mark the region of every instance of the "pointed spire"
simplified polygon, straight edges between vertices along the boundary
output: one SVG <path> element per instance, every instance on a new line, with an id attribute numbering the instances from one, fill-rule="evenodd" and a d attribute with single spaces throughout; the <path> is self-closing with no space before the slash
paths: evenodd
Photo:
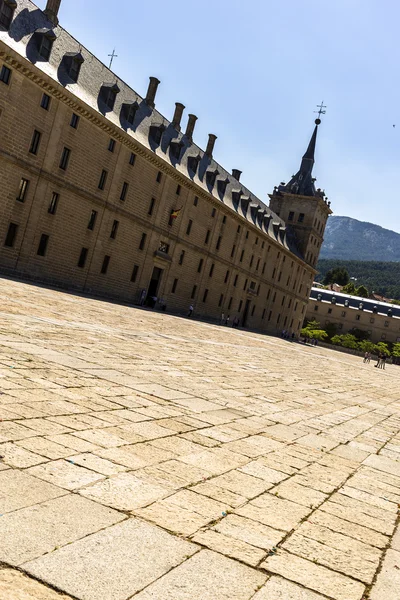
<path id="1" fill-rule="evenodd" d="M 318 127 L 321 122 L 319 118 L 315 120 L 315 127 L 306 151 L 302 158 L 300 169 L 291 179 L 287 185 L 283 186 L 279 186 L 279 190 L 306 196 L 315 196 L 316 192 L 314 184 L 315 180 L 312 175 L 312 171 L 315 160 L 315 151 Z"/>

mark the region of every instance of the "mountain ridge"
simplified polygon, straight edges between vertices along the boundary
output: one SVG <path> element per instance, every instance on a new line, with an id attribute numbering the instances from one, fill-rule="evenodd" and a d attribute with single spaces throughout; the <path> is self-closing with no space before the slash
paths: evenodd
<path id="1" fill-rule="evenodd" d="M 342 216 L 331 216 L 328 220 L 325 231 L 324 238 L 324 242 L 321 248 L 320 259 L 331 259 L 350 260 L 373 261 L 396 262 L 400 261 L 400 234 L 396 232 L 371 223 L 357 220 L 350 217 Z"/>

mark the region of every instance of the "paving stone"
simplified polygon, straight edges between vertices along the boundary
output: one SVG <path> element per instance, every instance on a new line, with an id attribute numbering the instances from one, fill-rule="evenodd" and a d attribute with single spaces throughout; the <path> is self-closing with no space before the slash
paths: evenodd
<path id="1" fill-rule="evenodd" d="M 278 483 L 283 480 L 287 478 L 287 474 L 281 472 L 271 468 L 267 467 L 258 461 L 252 461 L 244 466 L 239 468 L 239 471 L 259 478 L 269 483 L 274 484 Z"/>
<path id="2" fill-rule="evenodd" d="M 280 531 L 246 518 L 238 516 L 234 514 L 229 514 L 212 528 L 220 533 L 242 541 L 254 546 L 265 550 L 269 550 L 276 546 L 285 536 L 285 532 Z"/>
<path id="3" fill-rule="evenodd" d="M 266 552 L 260 549 L 235 538 L 226 536 L 215 530 L 210 529 L 205 531 L 199 531 L 191 538 L 193 542 L 195 542 L 210 549 L 225 555 L 231 558 L 237 559 L 255 568 L 266 556 Z"/>
<path id="4" fill-rule="evenodd" d="M 125 600 L 144 588 L 190 556 L 198 549 L 195 545 L 174 537 L 158 528 L 135 519 L 129 519 L 71 544 L 24 565 L 24 570 L 36 577 L 72 595 L 85 600 Z"/>
<path id="5" fill-rule="evenodd" d="M 169 495 L 173 492 L 172 488 L 150 483 L 143 480 L 130 473 L 122 473 L 79 490 L 80 494 L 86 497 L 116 509 L 125 510 L 130 511 L 147 505 L 159 499 Z"/>
<path id="6" fill-rule="evenodd" d="M 192 600 L 196 598 L 204 600 L 249 600 L 257 589 L 265 582 L 266 576 L 259 572 L 214 552 L 203 550 L 160 579 L 138 595 L 134 600 L 153 600 L 157 598 L 165 600 Z"/>
<path id="7" fill-rule="evenodd" d="M 0 561 L 16 566 L 50 552 L 57 548 L 123 520 L 125 515 L 73 494 L 64 496 L 4 515 L 0 522 L 0 538 L 2 542 L 0 546 Z"/>
<path id="8" fill-rule="evenodd" d="M 72 600 L 70 596 L 56 592 L 43 584 L 18 571 L 9 568 L 0 570 L 0 598 L 7 600 Z"/>
<path id="9" fill-rule="evenodd" d="M 291 582 L 279 577 L 273 576 L 267 582 L 255 595 L 252 600 L 323 600 L 327 598 Z"/>
<path id="10" fill-rule="evenodd" d="M 277 497 L 267 493 L 258 497 L 244 506 L 236 509 L 235 514 L 243 516 L 282 531 L 289 531 L 294 528 L 310 513 L 311 509 Z"/>
<path id="11" fill-rule="evenodd" d="M 247 498 L 250 499 L 261 494 L 271 487 L 271 485 L 263 480 L 243 473 L 239 470 L 233 470 L 220 476 L 213 478 L 212 483 L 235 493 L 242 494 Z"/>
<path id="12" fill-rule="evenodd" d="M 335 600 L 361 600 L 365 589 L 363 584 L 348 577 L 299 557 L 288 553 L 282 550 L 276 554 L 267 558 L 261 565 L 268 571 L 279 575 L 331 598 Z"/>
<path id="13" fill-rule="evenodd" d="M 273 488 L 269 493 L 276 495 L 280 498 L 284 498 L 305 506 L 312 508 L 314 508 L 322 503 L 327 497 L 327 495 L 321 492 L 298 484 L 291 479 L 281 483 Z"/>
<path id="14" fill-rule="evenodd" d="M 370 600 L 398 600 L 399 596 L 400 582 L 400 552 L 388 549 L 383 562 L 381 571 L 378 575 L 376 582 L 370 593 Z"/>
<path id="15" fill-rule="evenodd" d="M 13 443 L 9 442 L 9 443 L 0 444 L 0 456 L 2 456 L 4 464 L 17 468 L 27 468 L 47 461 L 43 456 L 37 455 L 22 448 Z"/>
<path id="16" fill-rule="evenodd" d="M 234 493 L 228 490 L 223 488 L 216 485 L 211 481 L 205 481 L 204 483 L 200 483 L 197 485 L 191 488 L 193 492 L 199 493 L 211 498 L 224 504 L 231 507 L 237 507 L 247 502 L 246 497 Z"/>
<path id="17" fill-rule="evenodd" d="M 0 514 L 7 513 L 64 495 L 66 492 L 60 488 L 29 475 L 25 472 L 10 469 L 0 473 Z"/>
<path id="18" fill-rule="evenodd" d="M 71 463 L 65 460 L 57 460 L 33 467 L 26 471 L 34 476 L 59 486 L 68 490 L 74 490 L 95 482 L 105 478 L 101 474 L 91 471 L 85 468 Z"/>
<path id="19" fill-rule="evenodd" d="M 69 458 L 77 465 L 82 466 L 90 470 L 94 471 L 103 475 L 113 475 L 117 473 L 126 471 L 127 467 L 122 466 L 100 457 L 94 454 L 90 453 L 84 453 L 86 454 L 74 455 Z"/>
<path id="20" fill-rule="evenodd" d="M 201 468 L 215 475 L 221 474 L 236 468 L 248 462 L 248 459 L 242 455 L 218 448 L 219 449 L 211 449 L 200 453 L 196 453 L 184 456 L 180 458 L 181 461 Z"/>
<path id="21" fill-rule="evenodd" d="M 388 544 L 388 537 L 369 528 L 357 524 L 350 521 L 339 518 L 322 510 L 317 510 L 309 518 L 308 523 L 319 525 L 351 537 L 367 544 L 383 549 Z"/>
<path id="22" fill-rule="evenodd" d="M 400 477 L 400 463 L 385 457 L 372 455 L 366 458 L 363 462 L 363 464 L 378 470 Z"/>

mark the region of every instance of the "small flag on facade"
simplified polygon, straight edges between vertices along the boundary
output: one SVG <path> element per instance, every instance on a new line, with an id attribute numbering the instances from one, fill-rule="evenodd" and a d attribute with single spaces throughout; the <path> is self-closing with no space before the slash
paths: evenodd
<path id="1" fill-rule="evenodd" d="M 178 217 L 182 209 L 182 208 L 180 209 L 172 209 L 170 215 L 169 221 L 169 225 L 172 225 L 175 218 L 176 219 Z"/>

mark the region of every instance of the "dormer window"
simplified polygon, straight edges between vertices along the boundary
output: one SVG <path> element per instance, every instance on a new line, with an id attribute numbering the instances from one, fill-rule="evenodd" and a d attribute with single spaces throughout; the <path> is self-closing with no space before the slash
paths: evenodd
<path id="1" fill-rule="evenodd" d="M 65 67 L 68 75 L 72 81 L 77 82 L 82 64 L 84 63 L 84 59 L 81 53 L 73 52 L 69 52 L 71 53 L 66 53 L 64 57 Z"/>
<path id="2" fill-rule="evenodd" d="M 183 143 L 177 140 L 172 140 L 170 143 L 170 150 L 172 157 L 173 157 L 178 160 L 182 151 Z"/>
<path id="3" fill-rule="evenodd" d="M 139 108 L 139 106 L 137 102 L 133 102 L 135 103 L 127 103 L 123 104 L 121 110 L 123 119 L 124 119 L 131 125 L 133 125 L 135 119 L 136 113 Z"/>
<path id="4" fill-rule="evenodd" d="M 120 91 L 119 87 L 115 82 L 114 84 L 108 83 L 104 83 L 100 90 L 100 97 L 109 110 L 113 110 L 117 96 Z"/>
<path id="5" fill-rule="evenodd" d="M 219 174 L 219 171 L 217 170 L 213 170 L 215 171 L 207 171 L 206 175 L 207 181 L 207 182 L 210 186 L 214 186 L 215 184 L 216 179 Z"/>
<path id="6" fill-rule="evenodd" d="M 35 35 L 37 39 L 37 43 L 38 53 L 41 58 L 45 61 L 49 60 L 53 44 L 56 38 L 56 36 L 53 30 L 47 28 L 44 28 L 36 30 Z"/>
<path id="7" fill-rule="evenodd" d="M 161 124 L 155 124 L 150 126 L 150 135 L 152 139 L 156 144 L 160 144 L 163 133 L 165 129 L 165 126 Z"/>
<path id="8" fill-rule="evenodd" d="M 196 173 L 198 168 L 199 163 L 201 159 L 201 156 L 199 155 L 195 156 L 190 156 L 188 159 L 188 168 L 194 173 Z"/>
<path id="9" fill-rule="evenodd" d="M 15 9 L 17 5 L 16 1 L 12 0 L 0 0 L 0 26 L 7 30 L 9 30 L 14 14 Z"/>

